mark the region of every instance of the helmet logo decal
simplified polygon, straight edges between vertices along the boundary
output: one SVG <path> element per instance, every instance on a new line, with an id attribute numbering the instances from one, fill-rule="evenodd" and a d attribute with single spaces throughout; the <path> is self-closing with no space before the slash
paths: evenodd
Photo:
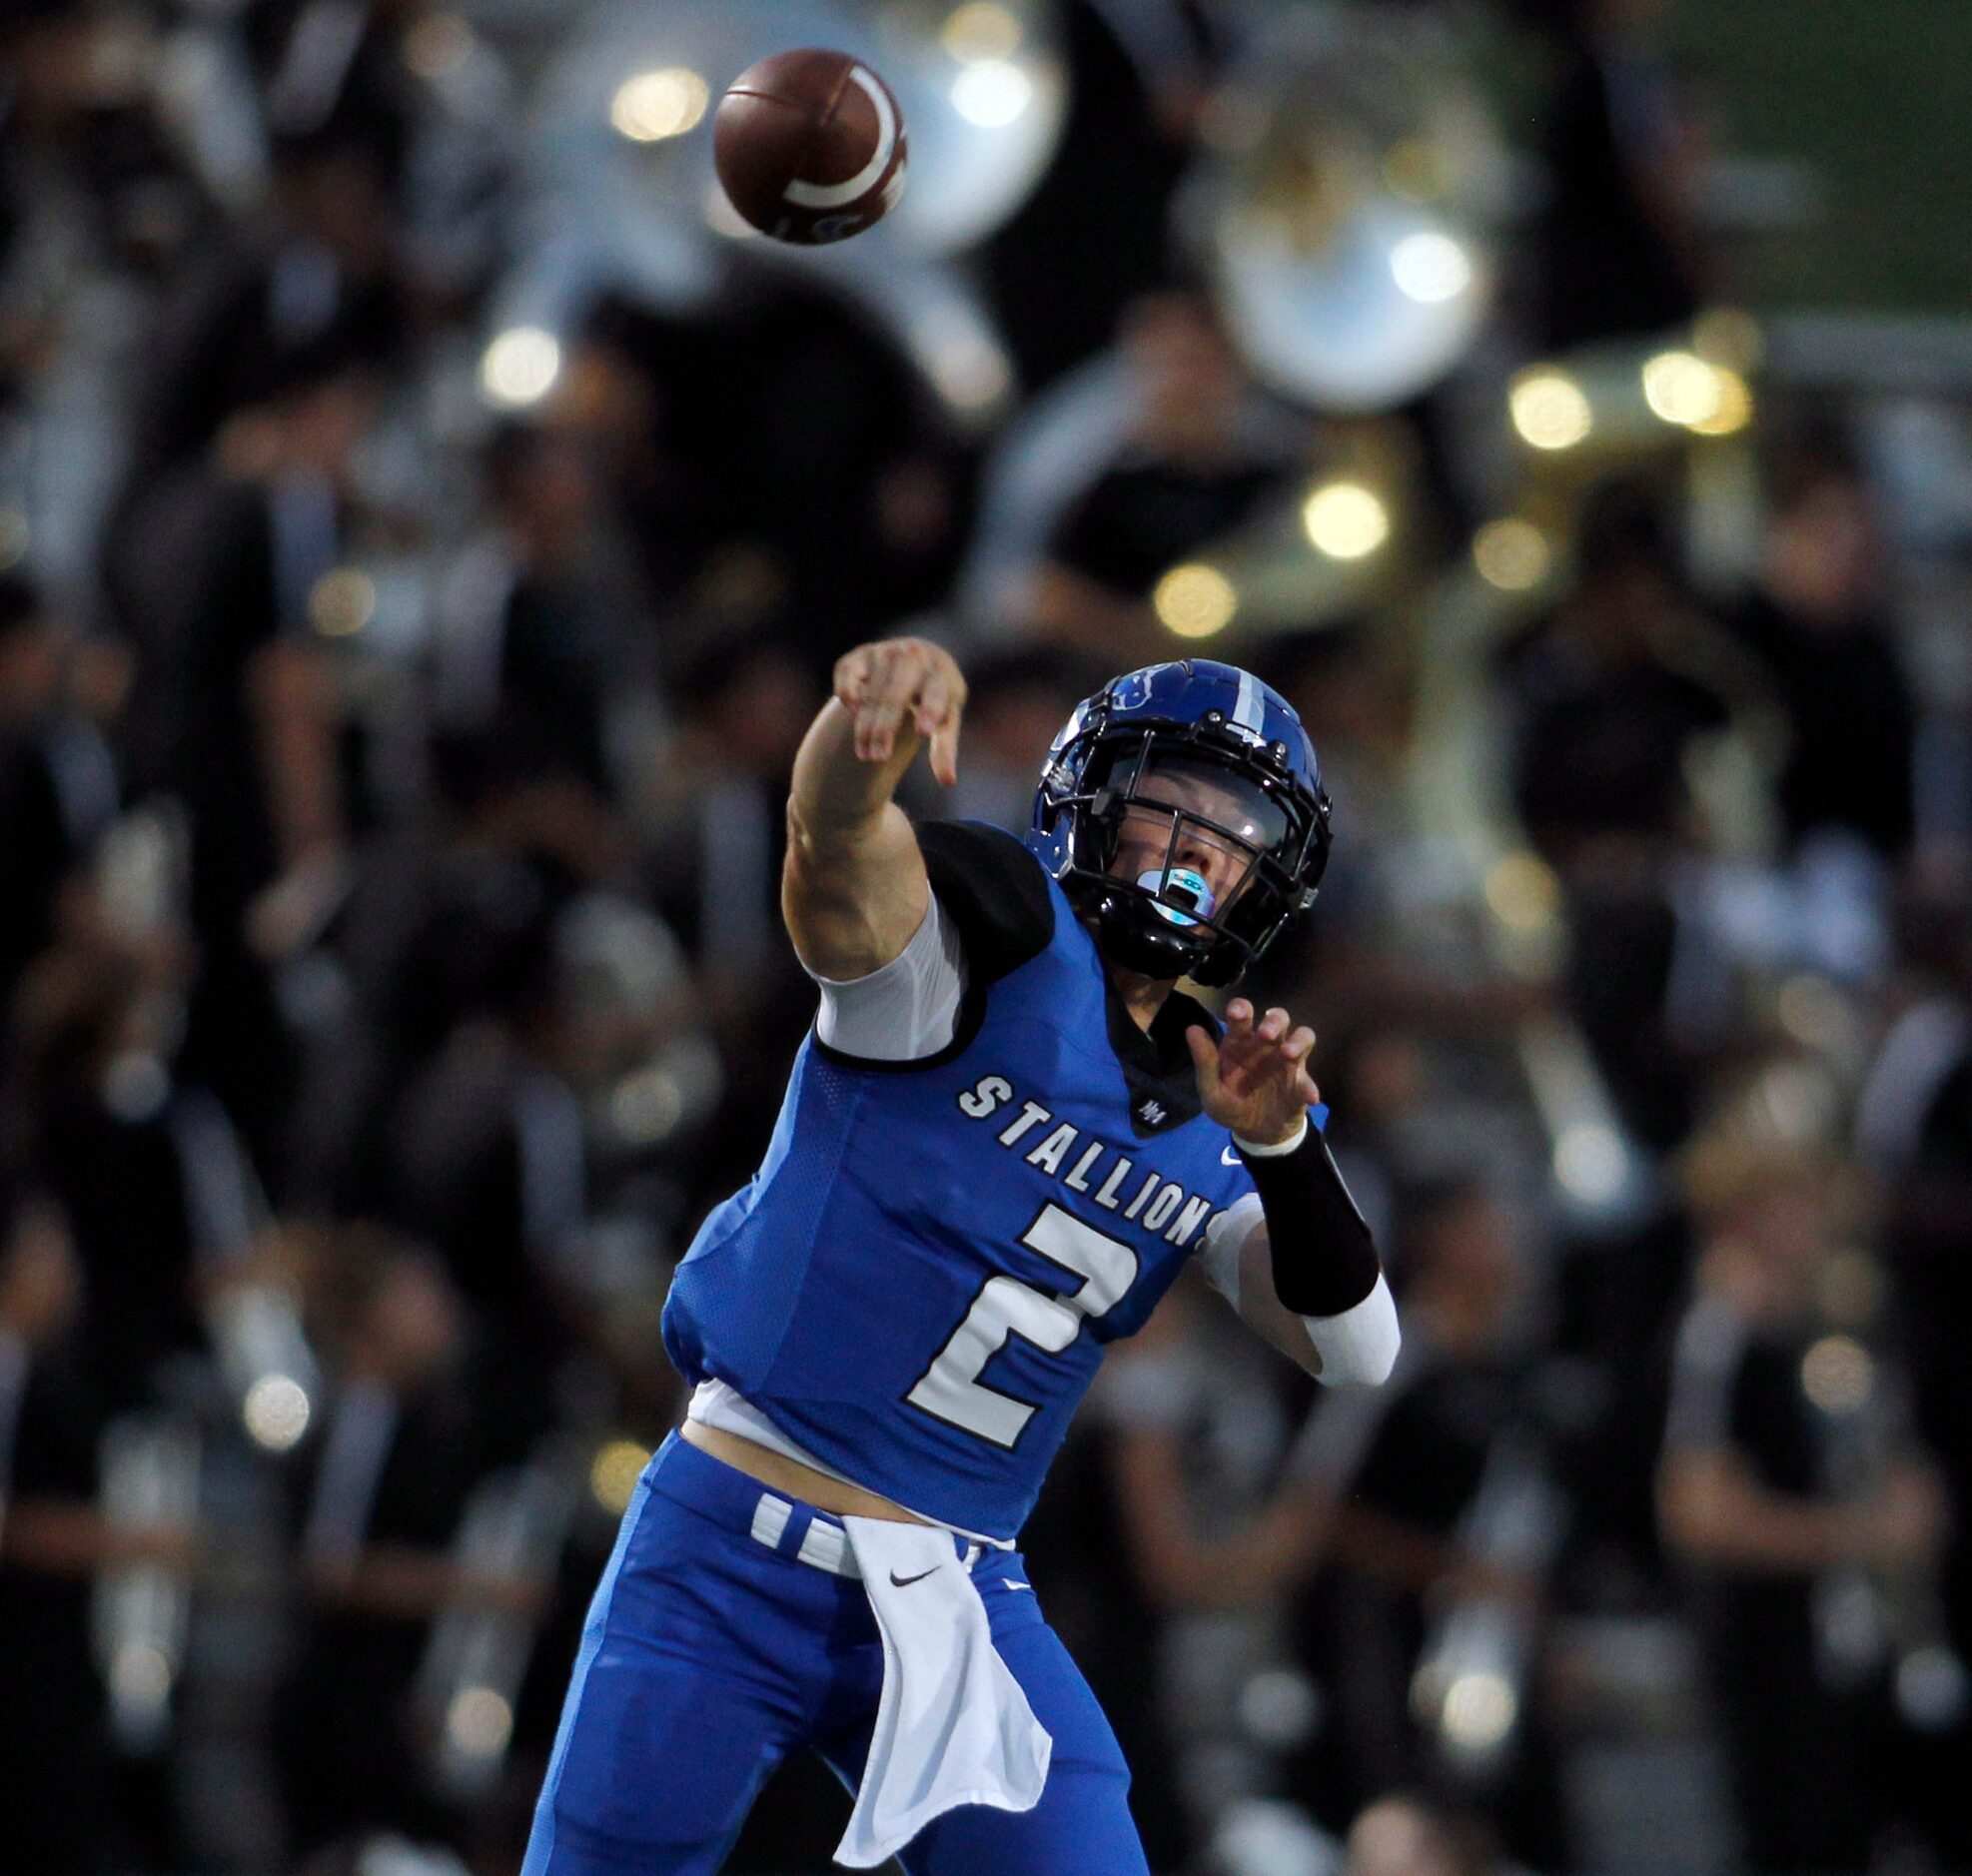
<path id="1" fill-rule="evenodd" d="M 1156 913 L 1169 922 L 1182 927 L 1197 926 L 1201 919 L 1210 919 L 1216 909 L 1216 898 L 1209 884 L 1201 874 L 1189 867 L 1175 866 L 1169 869 L 1153 868 L 1140 874 L 1136 883 L 1154 896 Z"/>
<path id="2" fill-rule="evenodd" d="M 1143 668 L 1120 677 L 1110 687 L 1109 701 L 1112 707 L 1122 709 L 1134 709 L 1142 707 L 1150 701 L 1156 679 L 1165 671 L 1173 668 L 1169 661 Z"/>

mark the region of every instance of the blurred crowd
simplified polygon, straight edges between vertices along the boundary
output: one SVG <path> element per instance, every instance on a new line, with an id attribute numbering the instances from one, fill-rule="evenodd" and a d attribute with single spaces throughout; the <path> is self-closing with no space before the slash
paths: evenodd
<path id="1" fill-rule="evenodd" d="M 1387 1390 L 1324 1396 L 1184 1287 L 1107 1365 L 1026 1538 L 1035 1585 L 1122 1734 L 1155 1867 L 1238 1875 L 1473 1876 L 1512 1868 L 1972 1869 L 1972 1407 L 1951 1354 L 1972 1320 L 1972 783 L 1965 690 L 1909 613 L 1911 539 L 1886 506 L 1882 438 L 1858 402 L 1764 386 L 1752 427 L 1532 469 L 1506 422 L 1508 380 L 1531 359 L 1634 357 L 1687 336 L 1733 281 L 1700 212 L 1706 113 L 1649 0 L 1377 7 L 1523 58 L 1539 97 L 1497 313 L 1451 383 L 1377 418 L 1317 418 L 1260 381 L 1182 238 L 1183 183 L 1252 10 L 1203 0 L 1060 0 L 1071 104 L 1053 166 L 969 265 L 1020 384 L 1000 423 L 962 423 L 863 305 L 818 274 L 742 256 L 706 307 L 597 290 L 537 397 L 488 402 L 478 381 L 497 284 L 527 244 L 520 125 L 564 9 L 413 0 L 9 0 L 0 11 L 0 1871 L 515 1871 L 582 1610 L 637 1470 L 683 1406 L 656 1335 L 668 1275 L 702 1213 L 751 1175 L 814 1004 L 777 919 L 786 774 L 842 649 L 902 629 L 951 642 L 973 683 L 955 792 L 918 779 L 913 811 L 1024 826 L 1039 758 L 1075 700 L 1114 671 L 1196 648 L 1253 665 L 1302 710 L 1336 803 L 1337 854 L 1317 910 L 1249 987 L 1314 1024 L 1332 1140 L 1393 1268 L 1407 1348 Z M 1377 580 L 1288 587 L 1268 627 L 1187 640 L 1169 571 L 1290 514 L 1325 464 L 1398 462 L 1399 525 Z M 848 1800 L 803 1767 L 773 1787 L 733 1867 L 821 1868 Z"/>

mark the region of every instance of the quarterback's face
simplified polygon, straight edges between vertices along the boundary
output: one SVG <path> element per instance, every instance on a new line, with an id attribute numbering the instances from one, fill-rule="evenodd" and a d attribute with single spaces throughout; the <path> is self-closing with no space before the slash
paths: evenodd
<path id="1" fill-rule="evenodd" d="M 1187 900 L 1208 917 L 1222 917 L 1246 884 L 1257 854 L 1279 837 L 1281 814 L 1258 790 L 1196 764 L 1166 763 L 1142 778 L 1124 815 L 1110 872 L 1144 886 L 1167 900 Z"/>

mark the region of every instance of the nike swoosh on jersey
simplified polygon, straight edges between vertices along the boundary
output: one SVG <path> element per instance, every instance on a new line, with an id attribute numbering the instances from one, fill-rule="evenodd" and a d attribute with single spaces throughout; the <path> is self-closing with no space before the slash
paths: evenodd
<path id="1" fill-rule="evenodd" d="M 935 1565 L 929 1569 L 908 1577 L 899 1577 L 893 1569 L 890 1573 L 891 1586 L 902 1587 L 909 1586 L 936 1572 L 940 1566 Z"/>
<path id="2" fill-rule="evenodd" d="M 1004 1586 L 1011 1590 L 1019 1590 L 1034 1593 L 1031 1583 L 1012 1579 L 1004 1579 Z"/>
<path id="3" fill-rule="evenodd" d="M 1222 1148 L 1221 1159 L 1222 1165 L 1235 1168 L 1242 1166 L 1245 1162 L 1234 1147 L 1228 1146 Z"/>

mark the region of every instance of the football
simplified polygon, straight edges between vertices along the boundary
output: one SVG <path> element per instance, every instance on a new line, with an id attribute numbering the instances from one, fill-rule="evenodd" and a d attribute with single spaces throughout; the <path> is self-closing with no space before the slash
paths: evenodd
<path id="1" fill-rule="evenodd" d="M 903 187 L 906 165 L 906 132 L 895 98 L 883 80 L 861 62 L 836 51 L 810 48 L 779 52 L 750 67 L 727 89 L 714 118 L 714 158 L 721 185 L 736 211 L 750 226 L 779 241 L 810 246 L 841 241 L 875 224 L 894 204 Z"/>

